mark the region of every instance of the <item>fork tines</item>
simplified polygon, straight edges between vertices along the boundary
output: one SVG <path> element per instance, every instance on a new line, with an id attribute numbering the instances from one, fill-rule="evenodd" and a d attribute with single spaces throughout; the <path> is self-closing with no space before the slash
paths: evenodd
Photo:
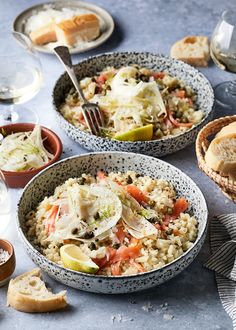
<path id="1" fill-rule="evenodd" d="M 101 135 L 101 129 L 104 125 L 104 121 L 103 116 L 97 104 L 90 103 L 88 104 L 83 104 L 82 106 L 82 110 L 85 121 L 92 134 L 97 135 Z"/>

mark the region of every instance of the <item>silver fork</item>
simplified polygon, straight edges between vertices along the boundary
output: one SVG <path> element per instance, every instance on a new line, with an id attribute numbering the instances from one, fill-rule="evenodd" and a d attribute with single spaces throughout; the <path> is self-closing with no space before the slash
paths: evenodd
<path id="1" fill-rule="evenodd" d="M 71 58 L 68 47 L 64 46 L 59 46 L 54 48 L 54 51 L 57 56 L 64 66 L 79 96 L 83 102 L 82 107 L 82 113 L 84 117 L 86 123 L 88 127 L 92 134 L 94 134 L 98 136 L 101 135 L 101 128 L 104 127 L 104 119 L 101 111 L 99 108 L 98 104 L 88 102 L 84 95 L 79 82 L 77 78 L 73 67 Z"/>

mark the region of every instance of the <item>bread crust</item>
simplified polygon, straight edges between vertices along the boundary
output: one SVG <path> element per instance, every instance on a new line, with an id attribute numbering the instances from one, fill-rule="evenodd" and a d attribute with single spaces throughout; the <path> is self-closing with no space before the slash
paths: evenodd
<path id="1" fill-rule="evenodd" d="M 72 47 L 78 40 L 90 41 L 98 37 L 100 32 L 99 21 L 95 14 L 85 14 L 83 15 L 76 16 L 72 19 L 63 21 L 61 23 L 57 24 L 55 28 L 57 40 Z"/>
<path id="2" fill-rule="evenodd" d="M 21 275 L 10 281 L 8 289 L 7 298 L 7 305 L 10 306 L 19 311 L 31 313 L 35 313 L 48 312 L 62 309 L 66 307 L 67 305 L 66 291 L 62 291 L 59 293 L 47 298 L 42 299 L 36 298 L 30 295 L 25 295 L 17 291 L 14 285 L 28 275 L 31 276 L 41 277 L 41 273 L 39 267 L 32 270 Z"/>

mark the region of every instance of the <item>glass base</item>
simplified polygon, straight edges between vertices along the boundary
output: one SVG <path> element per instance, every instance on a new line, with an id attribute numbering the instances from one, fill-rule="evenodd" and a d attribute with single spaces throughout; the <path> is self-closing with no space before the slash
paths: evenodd
<path id="1" fill-rule="evenodd" d="M 218 84 L 214 89 L 214 92 L 216 101 L 220 103 L 223 106 L 227 107 L 231 109 L 236 109 L 236 91 L 233 91 L 235 93 L 232 93 L 232 86 L 232 82 L 229 81 Z"/>
<path id="2" fill-rule="evenodd" d="M 32 110 L 22 107 L 16 106 L 18 107 L 3 107 L 2 109 L 0 105 L 0 126 L 15 123 L 31 123 L 36 124 L 39 122 L 39 118 L 37 114 Z"/>

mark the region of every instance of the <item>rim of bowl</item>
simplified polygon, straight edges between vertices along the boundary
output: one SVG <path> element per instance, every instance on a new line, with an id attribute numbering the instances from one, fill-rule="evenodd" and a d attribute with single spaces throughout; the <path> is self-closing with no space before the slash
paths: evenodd
<path id="1" fill-rule="evenodd" d="M 3 265 L 4 267 L 9 261 L 10 263 L 10 261 L 14 254 L 14 248 L 12 244 L 12 242 L 11 244 L 8 240 L 4 239 L 0 239 L 0 248 L 4 250 L 5 250 L 5 249 L 2 244 L 2 242 L 6 243 L 9 247 L 10 248 L 10 252 L 7 250 L 6 250 L 9 254 L 9 258 L 3 263 L 0 265 L 0 269 Z"/>
<path id="2" fill-rule="evenodd" d="M 67 271 L 73 274 L 77 274 L 82 275 L 89 278 L 98 278 L 110 280 L 129 279 L 129 278 L 140 277 L 159 271 L 171 266 L 182 258 L 188 255 L 198 243 L 199 243 L 206 233 L 208 226 L 208 209 L 206 201 L 204 196 L 200 189 L 192 179 L 182 171 L 176 167 L 160 159 L 145 155 L 134 153 L 129 152 L 111 151 L 106 151 L 102 152 L 98 152 L 86 153 L 80 155 L 76 155 L 66 158 L 55 163 L 51 165 L 39 173 L 27 183 L 21 196 L 17 206 L 17 228 L 20 233 L 21 237 L 24 241 L 34 253 L 38 254 L 45 262 L 61 270 Z M 138 155 L 145 158 L 152 159 L 163 164 L 167 165 L 173 170 L 179 172 L 180 176 L 185 178 L 191 181 L 191 183 L 195 188 L 198 193 L 201 197 L 204 204 L 205 213 L 204 220 L 204 226 L 201 232 L 193 244 L 193 246 L 177 258 L 169 263 L 158 269 L 153 269 L 149 271 L 141 273 L 130 275 L 123 275 L 117 276 L 111 275 L 100 275 L 85 273 L 68 269 L 57 264 L 49 259 L 40 252 L 32 245 L 23 231 L 19 221 L 19 207 L 21 202 L 24 197 L 25 192 L 35 179 L 42 175 L 52 167 L 57 166 L 61 163 L 72 160 L 71 159 L 100 155 L 103 154 L 118 154 L 130 156 L 131 155 L 137 156 Z"/>
<path id="3" fill-rule="evenodd" d="M 63 147 L 62 146 L 62 142 L 58 135 L 50 129 L 40 125 L 40 126 L 42 130 L 47 136 L 50 135 L 53 137 L 54 141 L 56 141 L 58 146 L 55 154 L 53 158 L 48 162 L 44 165 L 36 169 L 22 171 L 16 172 L 18 171 L 10 171 L 2 170 L 1 168 L 1 171 L 5 177 L 8 176 L 23 176 L 28 175 L 35 174 L 49 166 L 54 164 L 59 158 L 61 156 Z M 14 124 L 9 124 L 1 126 L 0 125 L 0 129 L 6 127 L 14 127 L 18 126 L 25 125 L 29 127 L 32 127 L 32 131 L 36 124 L 30 123 L 12 123 Z M 15 131 L 11 132 L 14 133 L 14 132 Z"/>
<path id="4" fill-rule="evenodd" d="M 80 128 L 76 127 L 67 120 L 64 117 L 60 112 L 58 108 L 55 103 L 55 99 L 54 95 L 55 93 L 55 89 L 58 84 L 60 79 L 66 74 L 66 70 L 61 74 L 56 81 L 52 91 L 53 107 L 54 111 L 56 111 L 57 115 L 61 117 L 65 122 L 69 124 L 70 127 L 77 131 L 78 131 L 86 136 L 91 136 L 96 139 L 101 140 L 106 140 L 120 144 L 133 144 L 137 145 L 145 143 L 156 143 L 159 141 L 165 141 L 173 139 L 179 137 L 192 131 L 196 129 L 200 126 L 205 124 L 212 113 L 214 108 L 215 97 L 214 94 L 213 89 L 209 80 L 205 77 L 203 73 L 196 68 L 182 61 L 172 58 L 169 56 L 158 53 L 149 52 L 127 51 L 121 52 L 109 52 L 101 53 L 96 55 L 90 56 L 83 60 L 78 62 L 77 64 L 73 64 L 74 67 L 87 63 L 91 60 L 101 58 L 114 55 L 149 55 L 165 59 L 171 60 L 173 63 L 180 64 L 187 69 L 193 71 L 200 76 L 205 82 L 209 88 L 210 92 L 209 98 L 211 99 L 210 110 L 200 122 L 186 131 L 176 135 L 171 136 L 167 136 L 167 137 L 154 140 L 136 141 L 122 141 L 100 136 L 94 135 L 86 131 L 81 130 Z"/>

